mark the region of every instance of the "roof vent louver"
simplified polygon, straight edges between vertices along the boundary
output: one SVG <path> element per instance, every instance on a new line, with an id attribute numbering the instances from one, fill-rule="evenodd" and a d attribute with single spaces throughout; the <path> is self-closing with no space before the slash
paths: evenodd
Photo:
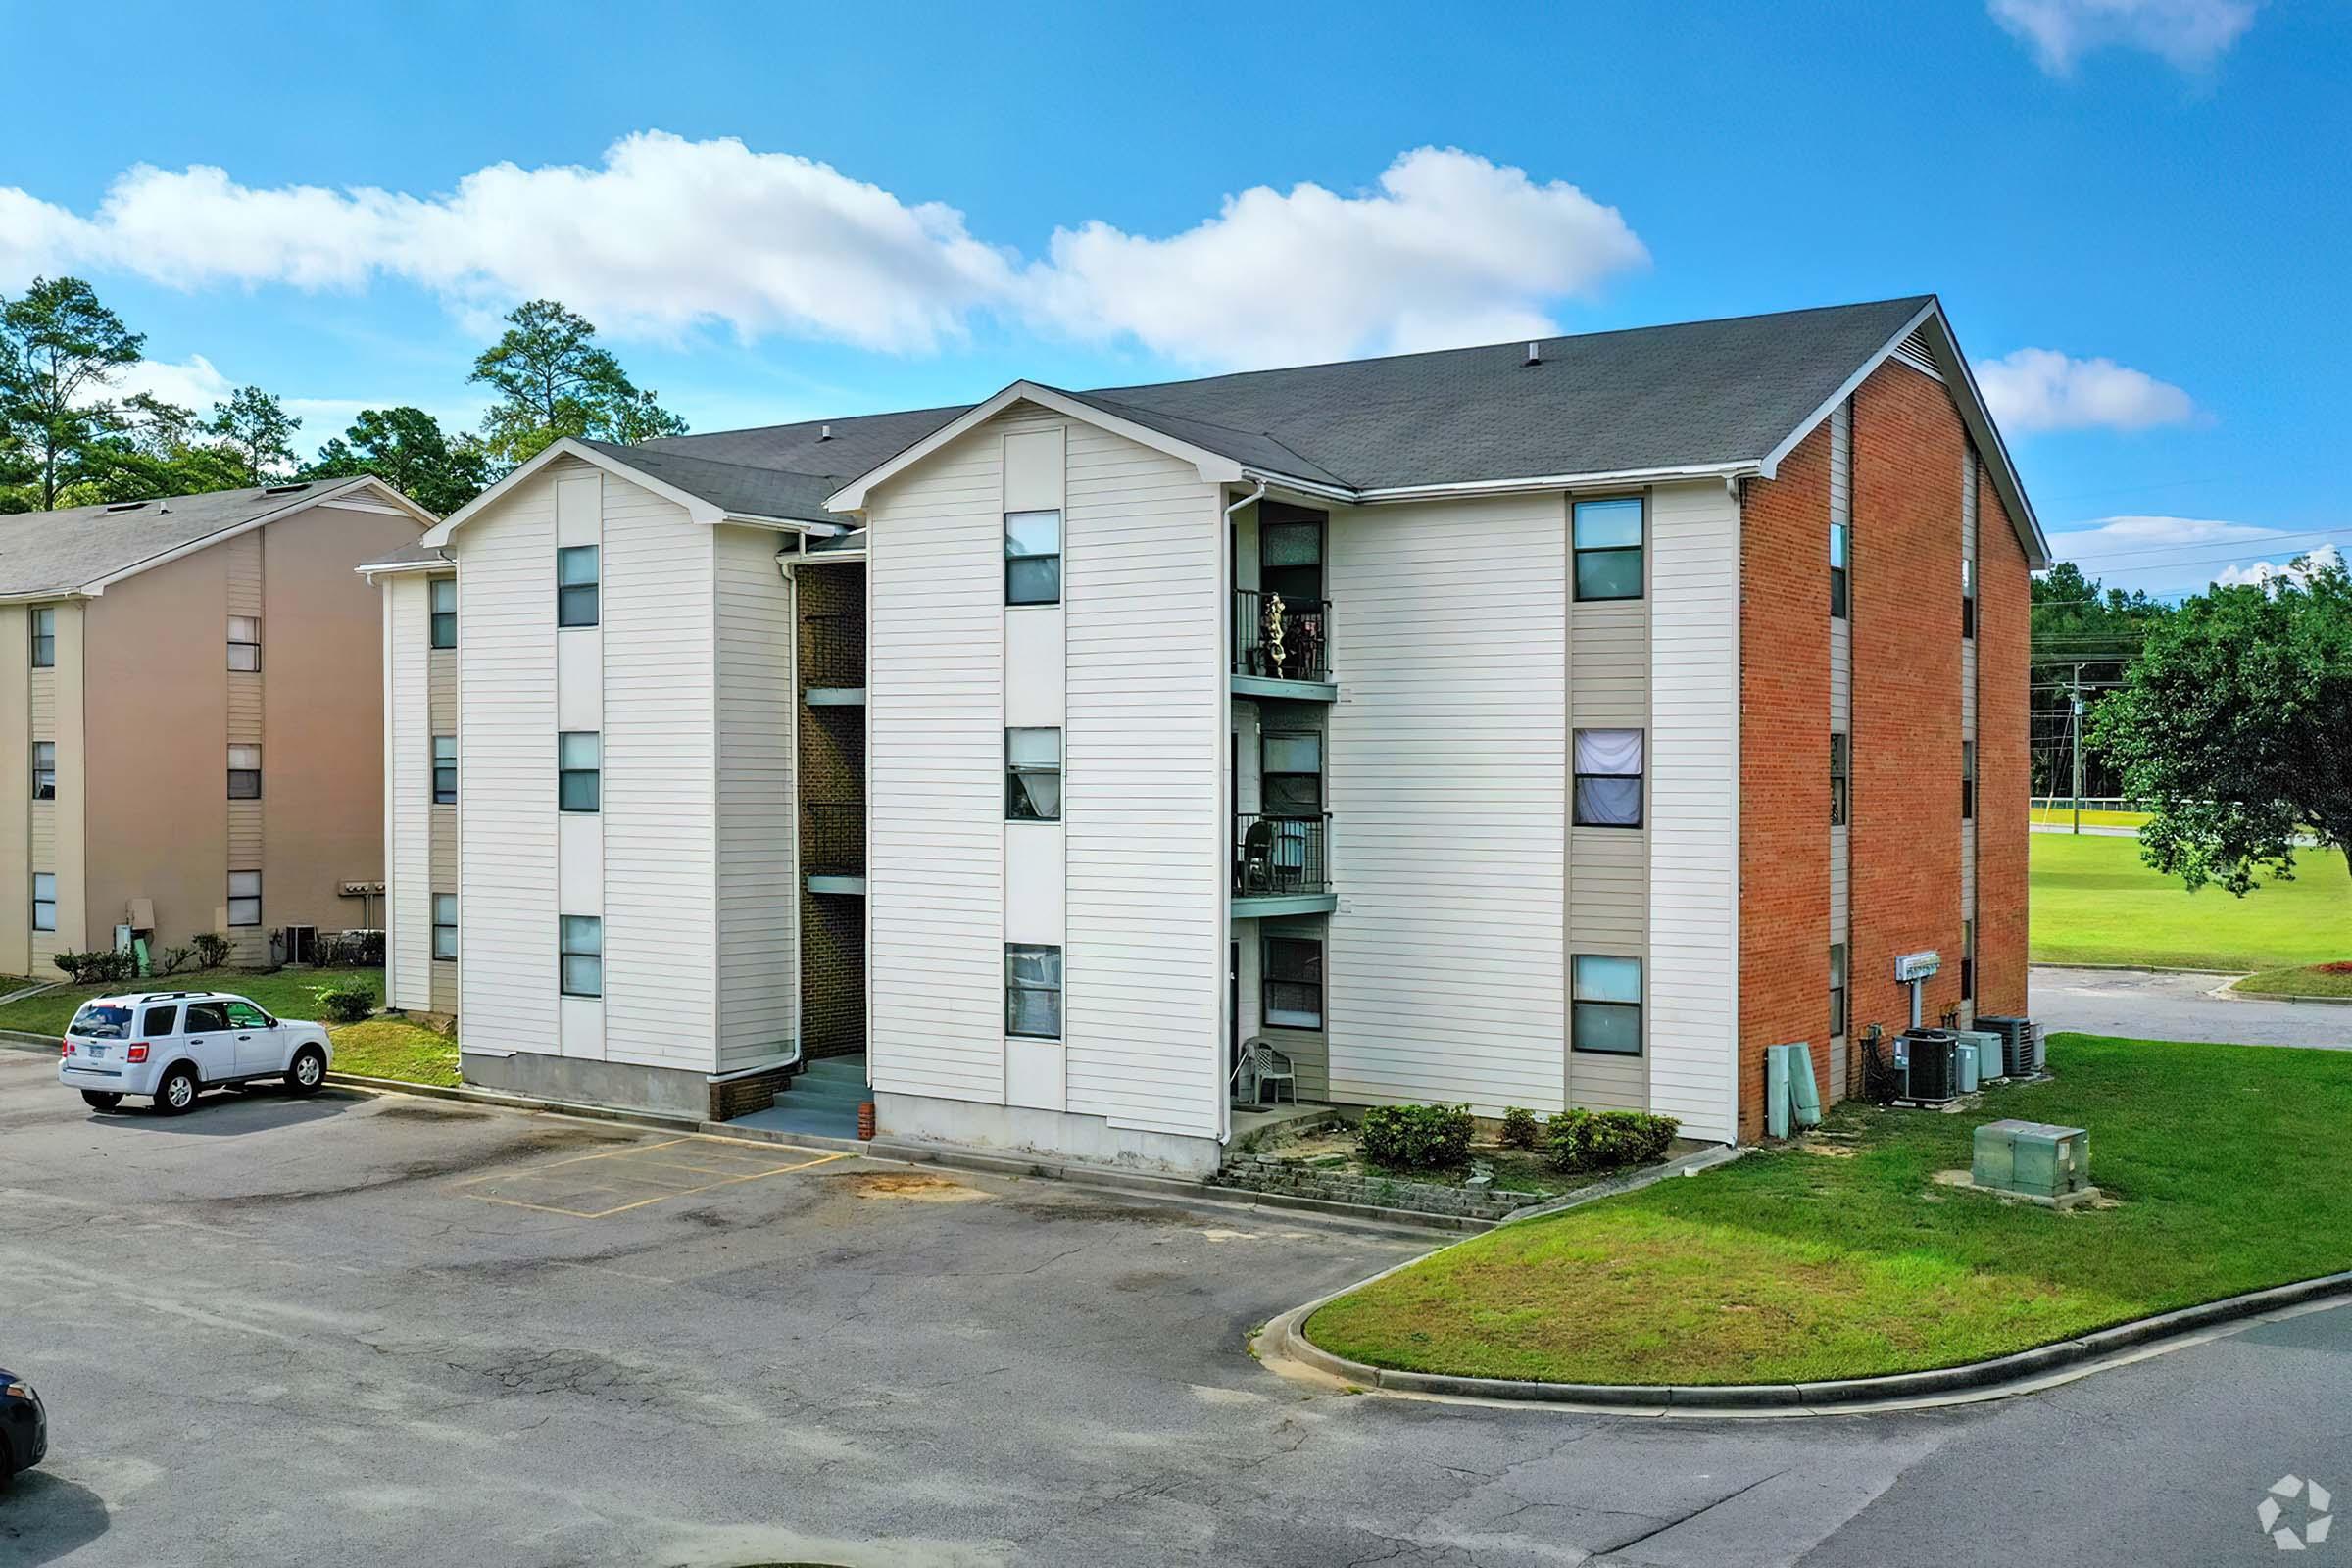
<path id="1" fill-rule="evenodd" d="M 310 481 L 300 481 L 263 487 L 263 494 L 271 496 L 297 493 L 310 488 Z"/>
<path id="2" fill-rule="evenodd" d="M 105 510 L 109 514 L 129 512 L 141 509 L 147 504 L 143 501 L 133 501 L 116 503 L 108 505 Z"/>
<path id="3" fill-rule="evenodd" d="M 1531 339 L 1526 346 L 1525 366 L 1535 366 L 1541 363 L 1540 342 Z"/>
<path id="4" fill-rule="evenodd" d="M 828 441 L 833 438 L 831 425 L 827 423 L 820 426 L 819 441 Z"/>
<path id="5" fill-rule="evenodd" d="M 1893 357 L 1930 376 L 1942 379 L 1934 352 L 1923 329 L 1915 329 L 1903 338 L 1893 350 Z"/>

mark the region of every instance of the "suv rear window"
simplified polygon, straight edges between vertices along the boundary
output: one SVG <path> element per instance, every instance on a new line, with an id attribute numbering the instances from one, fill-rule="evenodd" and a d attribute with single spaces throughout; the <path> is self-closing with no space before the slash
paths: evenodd
<path id="1" fill-rule="evenodd" d="M 92 1004 L 83 1005 L 69 1025 L 68 1033 L 88 1038 L 113 1039 L 125 1037 L 133 1015 L 130 1008 L 124 1005 Z"/>

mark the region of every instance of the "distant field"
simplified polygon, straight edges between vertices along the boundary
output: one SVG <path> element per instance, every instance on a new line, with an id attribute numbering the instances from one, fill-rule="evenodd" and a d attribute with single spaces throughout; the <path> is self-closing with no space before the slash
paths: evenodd
<path id="1" fill-rule="evenodd" d="M 2266 884 L 2242 900 L 2210 885 L 2192 894 L 2143 865 L 2136 838 L 2031 834 L 2032 960 L 2042 963 L 2098 963 L 2253 971 L 2280 969 L 2352 958 L 2352 879 L 2340 851 L 2298 852 L 2295 881 Z"/>

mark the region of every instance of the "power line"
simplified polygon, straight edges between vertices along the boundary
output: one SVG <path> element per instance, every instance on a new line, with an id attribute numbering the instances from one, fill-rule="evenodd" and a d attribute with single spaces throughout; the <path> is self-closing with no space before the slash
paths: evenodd
<path id="1" fill-rule="evenodd" d="M 2284 548 L 2292 541 L 2306 539 L 2331 540 L 2339 536 L 2352 536 L 2352 527 L 2337 527 L 2269 535 L 2262 538 L 2238 541 L 2213 540 L 2180 541 L 2171 545 L 2157 545 L 2130 551 L 2096 553 L 2101 565 L 2110 561 L 2132 559 L 2181 550 L 2203 550 L 2234 543 L 2242 548 L 2231 554 L 2241 554 L 2248 549 L 2257 553 L 2274 553 Z"/>

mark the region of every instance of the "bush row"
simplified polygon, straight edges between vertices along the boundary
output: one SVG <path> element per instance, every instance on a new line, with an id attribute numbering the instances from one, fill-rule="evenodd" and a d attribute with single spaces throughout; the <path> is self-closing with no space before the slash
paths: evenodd
<path id="1" fill-rule="evenodd" d="M 1539 1122 L 1534 1112 L 1521 1107 L 1508 1107 L 1499 1133 L 1503 1145 L 1542 1152 L 1550 1164 L 1567 1173 L 1592 1173 L 1655 1162 L 1666 1153 L 1680 1128 L 1678 1119 L 1644 1111 L 1569 1109 Z M 1466 1162 L 1475 1123 L 1468 1105 L 1408 1104 L 1374 1107 L 1366 1112 L 1358 1128 L 1358 1150 L 1366 1161 L 1392 1170 L 1432 1170 L 1453 1168 Z"/>

